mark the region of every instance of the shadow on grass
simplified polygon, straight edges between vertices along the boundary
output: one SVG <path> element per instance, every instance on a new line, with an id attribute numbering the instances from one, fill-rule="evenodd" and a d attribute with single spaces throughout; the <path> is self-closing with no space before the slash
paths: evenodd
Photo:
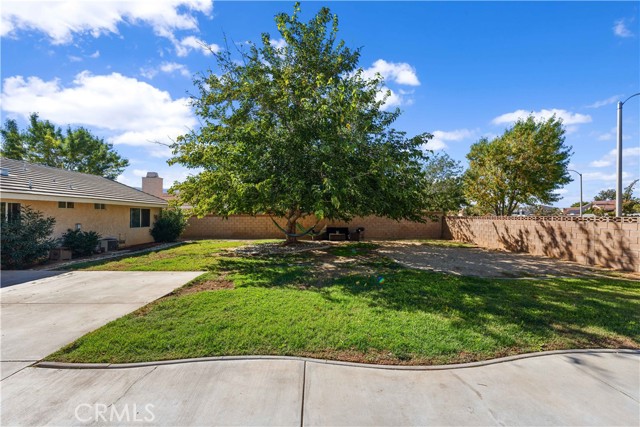
<path id="1" fill-rule="evenodd" d="M 401 268 L 383 258 L 369 260 L 376 273 L 369 275 L 358 274 L 358 270 L 347 271 L 339 277 L 329 278 L 320 286 L 300 286 L 315 281 L 318 272 L 313 272 L 313 261 L 308 257 L 289 256 L 264 259 L 222 259 L 217 267 L 231 272 L 235 285 L 267 288 L 288 287 L 319 293 L 328 301 L 338 302 L 346 295 L 364 300 L 370 307 L 407 312 L 423 312 L 447 318 L 454 327 L 475 330 L 492 337 L 506 346 L 517 345 L 518 337 L 504 331 L 510 329 L 525 334 L 542 337 L 559 336 L 581 346 L 638 348 L 640 344 L 640 283 L 597 278 L 520 280 L 495 280 L 451 275 Z"/>

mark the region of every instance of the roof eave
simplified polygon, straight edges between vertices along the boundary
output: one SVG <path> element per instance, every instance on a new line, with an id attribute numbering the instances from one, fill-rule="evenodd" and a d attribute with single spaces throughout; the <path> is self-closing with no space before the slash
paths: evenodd
<path id="1" fill-rule="evenodd" d="M 167 202 L 159 198 L 157 202 L 145 201 L 139 201 L 123 199 L 112 199 L 96 197 L 76 197 L 65 195 L 46 194 L 35 192 L 24 192 L 9 190 L 2 190 L 0 193 L 0 198 L 5 199 L 13 199 L 37 201 L 63 201 L 79 203 L 100 203 L 114 205 L 125 205 L 149 207 L 168 207 L 168 202 Z"/>

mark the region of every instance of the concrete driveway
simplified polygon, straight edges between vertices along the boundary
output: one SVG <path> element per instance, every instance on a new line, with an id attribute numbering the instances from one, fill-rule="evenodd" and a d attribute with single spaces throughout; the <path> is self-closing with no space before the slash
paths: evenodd
<path id="1" fill-rule="evenodd" d="M 309 360 L 235 359 L 99 369 L 61 369 L 28 367 L 2 382 L 2 425 L 151 425 L 174 426 L 214 425 L 343 426 L 452 425 L 573 425 L 603 426 L 640 424 L 640 352 L 617 353 L 592 351 L 538 356 L 480 366 L 455 369 L 430 370 L 374 368 Z"/>
<path id="2" fill-rule="evenodd" d="M 68 272 L 0 289 L 0 326 L 2 346 L 0 352 L 1 379 L 4 379 L 18 371 L 87 333 L 144 305 L 170 292 L 201 274 L 201 272 Z"/>

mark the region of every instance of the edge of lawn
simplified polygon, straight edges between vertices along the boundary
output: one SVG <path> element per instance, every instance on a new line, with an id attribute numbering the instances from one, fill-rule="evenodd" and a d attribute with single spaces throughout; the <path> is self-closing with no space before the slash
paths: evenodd
<path id="1" fill-rule="evenodd" d="M 33 366 L 41 368 L 60 369 L 119 369 L 145 367 L 207 362 L 243 361 L 279 360 L 310 362 L 324 364 L 375 369 L 421 371 L 457 369 L 461 369 L 485 366 L 519 360 L 554 355 L 577 354 L 588 354 L 599 353 L 640 355 L 640 349 L 628 349 L 594 348 L 592 349 L 574 349 L 552 350 L 518 354 L 471 362 L 436 365 L 413 365 L 379 364 L 364 363 L 296 356 L 268 355 L 241 355 L 219 356 L 140 362 L 124 363 L 78 363 L 47 361 L 36 362 Z"/>

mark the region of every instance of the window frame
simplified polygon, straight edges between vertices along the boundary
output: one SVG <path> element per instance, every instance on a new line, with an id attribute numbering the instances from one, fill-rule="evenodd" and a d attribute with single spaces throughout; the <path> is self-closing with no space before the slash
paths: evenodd
<path id="1" fill-rule="evenodd" d="M 13 202 L 0 202 L 0 219 L 7 222 L 11 222 L 16 221 L 20 219 L 21 203 Z"/>
<path id="2" fill-rule="evenodd" d="M 58 208 L 61 209 L 74 209 L 75 207 L 75 202 L 59 201 L 58 202 Z"/>
<path id="3" fill-rule="evenodd" d="M 151 225 L 150 217 L 151 213 L 151 210 L 147 208 L 130 208 L 130 228 L 149 228 Z"/>

